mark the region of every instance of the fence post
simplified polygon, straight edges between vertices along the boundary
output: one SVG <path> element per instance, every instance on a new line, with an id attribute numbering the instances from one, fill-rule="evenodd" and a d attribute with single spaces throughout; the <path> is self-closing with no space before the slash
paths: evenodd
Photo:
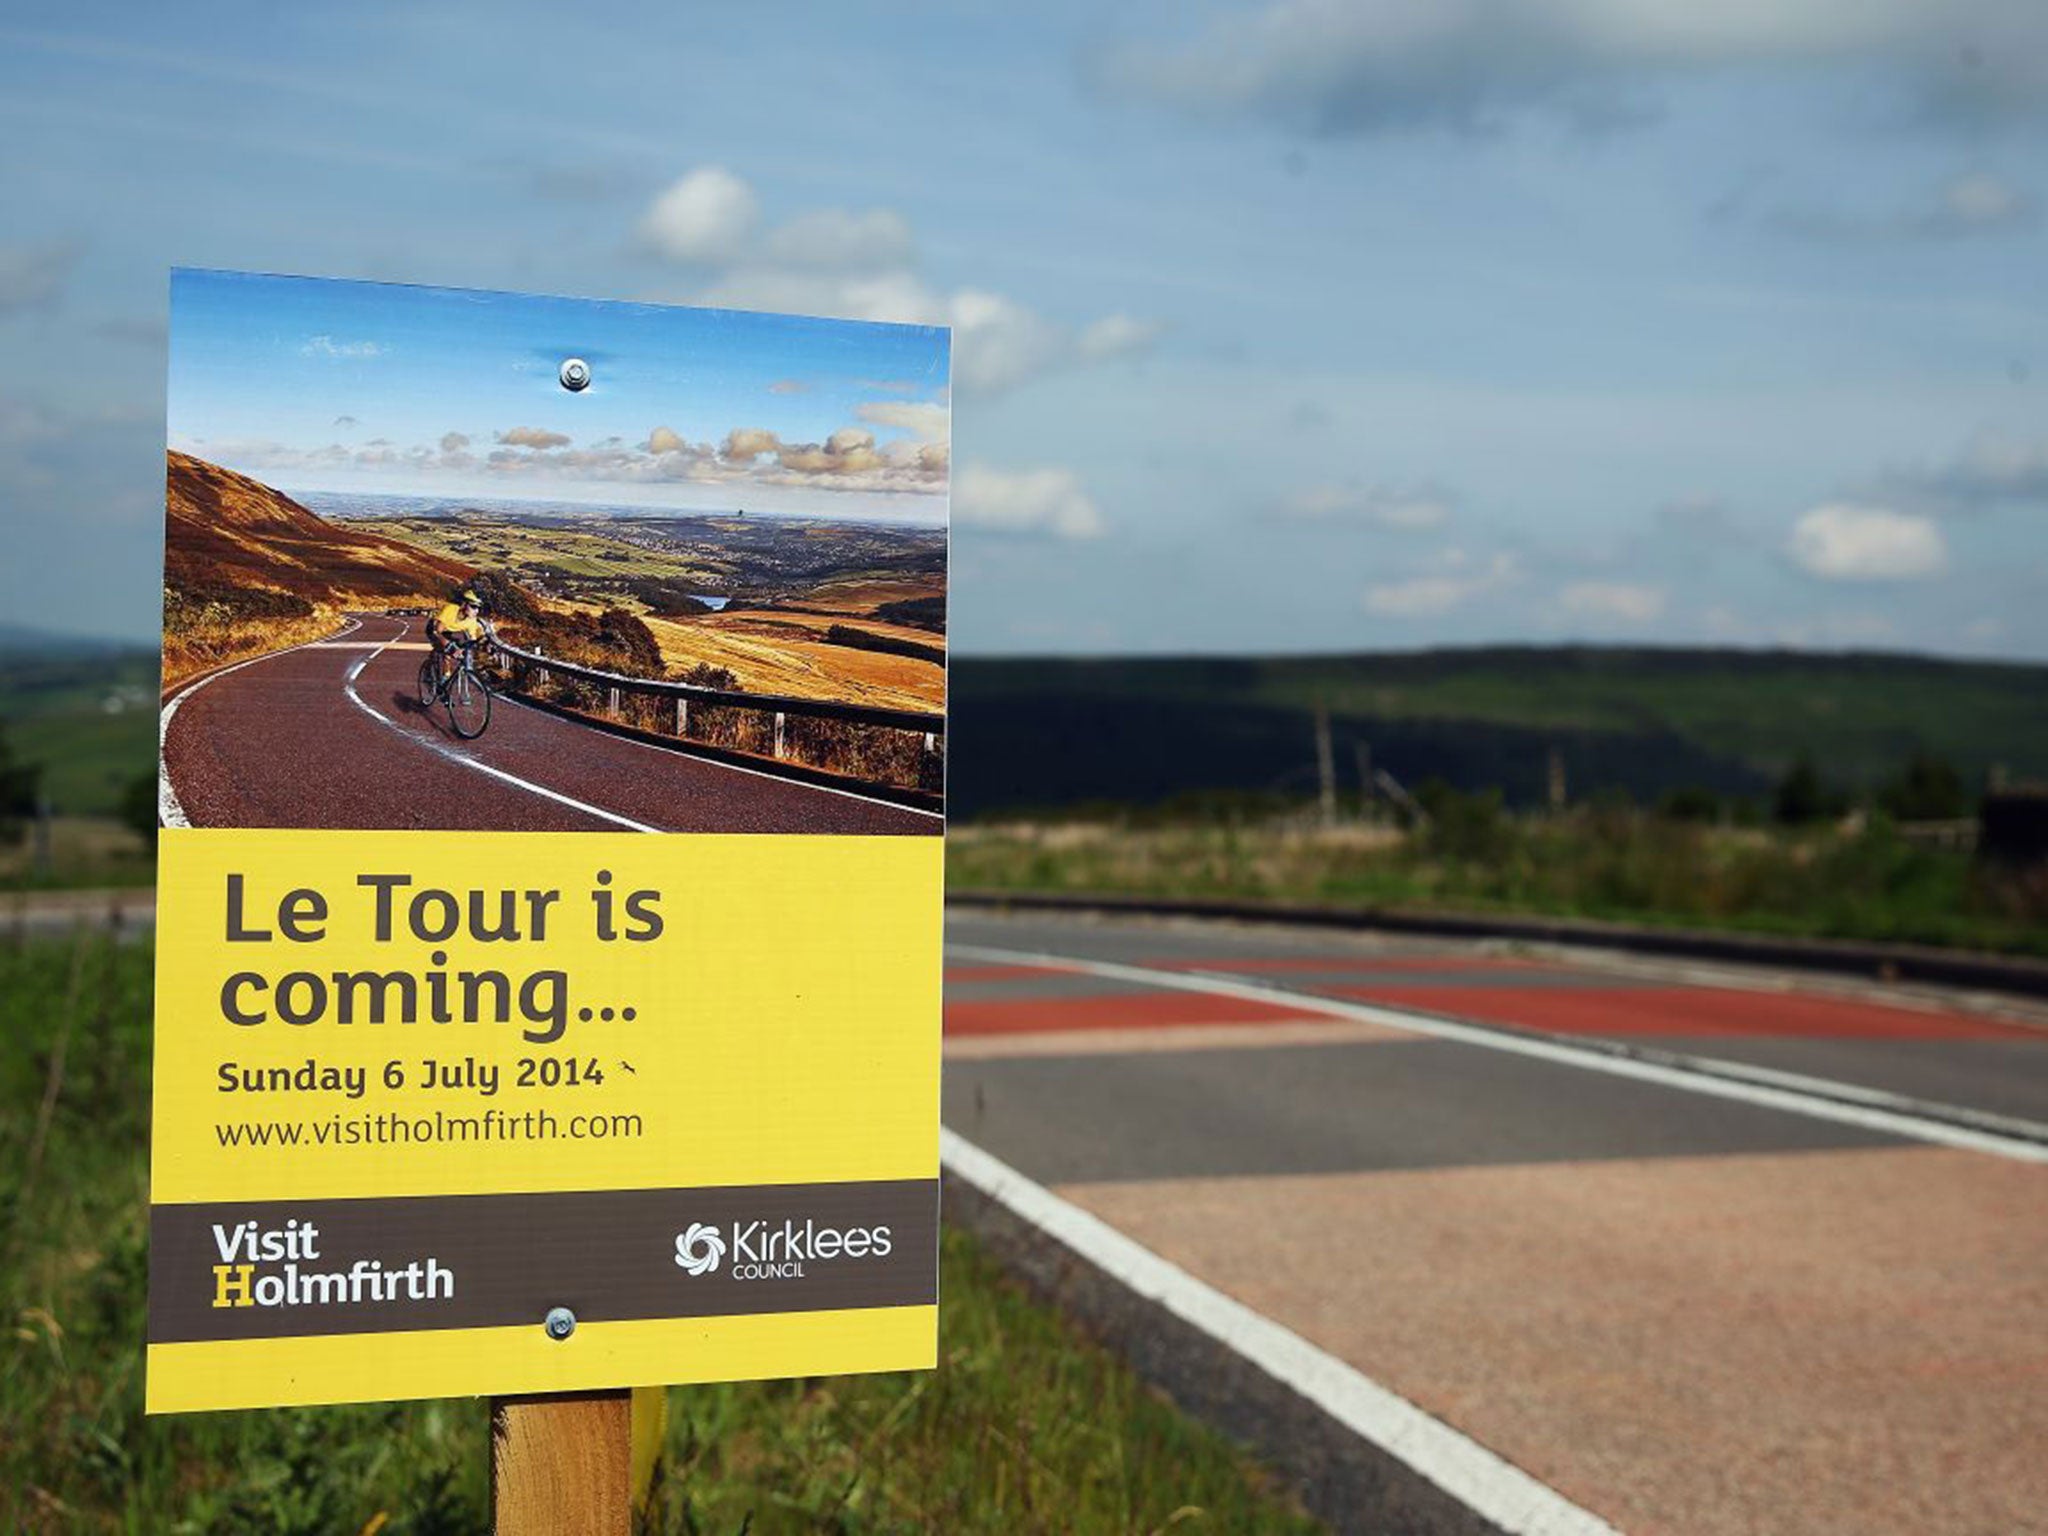
<path id="1" fill-rule="evenodd" d="M 774 715 L 774 732 L 773 757 L 780 759 L 785 755 L 785 714 L 778 710 Z"/>
<path id="2" fill-rule="evenodd" d="M 622 1390 L 497 1398 L 492 1403 L 492 1477 L 493 1529 L 497 1536 L 551 1536 L 568 1531 L 595 1536 L 626 1536 L 632 1526 L 630 1393 Z"/>
<path id="3" fill-rule="evenodd" d="M 680 737 L 686 736 L 688 732 L 688 697 L 679 695 L 676 700 L 675 717 L 675 733 Z"/>
<path id="4" fill-rule="evenodd" d="M 620 688 L 616 685 L 609 687 L 608 696 L 609 712 L 616 717 L 621 713 L 621 699 Z"/>

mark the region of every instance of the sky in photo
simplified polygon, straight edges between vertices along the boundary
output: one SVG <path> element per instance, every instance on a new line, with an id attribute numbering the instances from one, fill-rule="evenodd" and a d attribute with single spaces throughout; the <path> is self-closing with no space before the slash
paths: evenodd
<path id="1" fill-rule="evenodd" d="M 800 465 L 848 428 L 908 459 L 913 407 L 949 403 L 955 643 L 963 652 L 1301 651 L 1564 640 L 1854 647 L 2048 660 L 2048 10 L 2036 0 L 1244 0 L 1237 3 L 774 5 L 113 6 L 87 3 L 0 20 L 0 483 L 0 620 L 147 637 L 156 619 L 169 269 L 231 268 L 949 325 L 952 376 L 903 395 L 839 385 L 756 399 L 765 413 L 623 412 L 588 425 L 497 398 L 377 397 L 375 356 L 341 320 L 271 342 L 285 377 L 359 382 L 362 402 L 287 421 L 298 389 L 281 387 L 244 429 L 170 419 L 173 433 L 239 434 L 349 455 L 425 452 L 641 456 L 665 425 L 701 467 L 739 429 L 772 431 Z"/>
<path id="2" fill-rule="evenodd" d="M 168 435 L 171 446 L 293 491 L 351 491 L 442 498 L 537 500 L 727 512 L 743 509 L 932 523 L 944 521 L 948 447 L 947 334 L 940 328 L 412 286 L 186 270 L 172 274 Z M 559 378 L 570 358 L 585 363 L 589 383 L 573 392 Z"/>

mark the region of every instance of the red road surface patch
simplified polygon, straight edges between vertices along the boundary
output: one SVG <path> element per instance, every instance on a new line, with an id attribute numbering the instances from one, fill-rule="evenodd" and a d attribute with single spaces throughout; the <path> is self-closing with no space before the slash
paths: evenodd
<path id="1" fill-rule="evenodd" d="M 1555 1033 L 1604 1036 L 1765 1036 L 1913 1040 L 1942 1039 L 2042 1039 L 2038 1031 L 1959 1014 L 1904 1009 L 1841 998 L 1698 987 L 1517 990 L 1513 989 L 1368 985 L 1326 989 L 1334 993 L 1428 1012 Z"/>
<path id="2" fill-rule="evenodd" d="M 1058 966 L 989 964 L 950 966 L 944 969 L 944 981 L 953 984 L 1001 981 L 1075 974 L 1070 968 Z"/>
<path id="3" fill-rule="evenodd" d="M 1036 998 L 949 1002 L 945 1008 L 945 1034 L 973 1035 L 1113 1029 L 1194 1027 L 1213 1025 L 1307 1021 L 1328 1022 L 1328 1016 L 1313 1011 L 1201 993 L 1162 991 L 1087 997 Z"/>

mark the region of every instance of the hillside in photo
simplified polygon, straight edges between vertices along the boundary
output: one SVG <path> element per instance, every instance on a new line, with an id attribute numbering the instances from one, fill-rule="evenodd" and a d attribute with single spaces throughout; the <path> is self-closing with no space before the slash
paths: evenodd
<path id="1" fill-rule="evenodd" d="M 515 581 L 539 606 L 530 636 L 548 641 L 554 653 L 639 675 L 719 680 L 720 687 L 893 708 L 937 711 L 945 700 L 945 538 L 943 529 L 790 516 L 756 517 L 628 509 L 458 505 L 427 512 L 393 512 L 377 498 L 325 494 L 311 498 L 343 527 L 372 536 L 385 530 L 423 548 Z M 621 617 L 645 624 L 656 658 L 591 655 L 575 630 L 597 620 L 619 630 Z"/>
<path id="2" fill-rule="evenodd" d="M 250 477 L 172 450 L 167 455 L 165 597 L 165 677 L 166 683 L 227 660 L 302 640 L 326 630 L 349 607 L 425 606 L 471 575 L 475 567 L 383 535 L 332 523 L 288 496 Z"/>

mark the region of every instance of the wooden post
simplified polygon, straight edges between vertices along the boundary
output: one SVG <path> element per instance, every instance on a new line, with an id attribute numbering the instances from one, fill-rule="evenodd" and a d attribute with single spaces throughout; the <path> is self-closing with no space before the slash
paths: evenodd
<path id="1" fill-rule="evenodd" d="M 631 1468 L 631 1393 L 620 1390 L 495 1398 L 492 1405 L 492 1496 L 494 1536 L 630 1536 L 632 1525 Z"/>

